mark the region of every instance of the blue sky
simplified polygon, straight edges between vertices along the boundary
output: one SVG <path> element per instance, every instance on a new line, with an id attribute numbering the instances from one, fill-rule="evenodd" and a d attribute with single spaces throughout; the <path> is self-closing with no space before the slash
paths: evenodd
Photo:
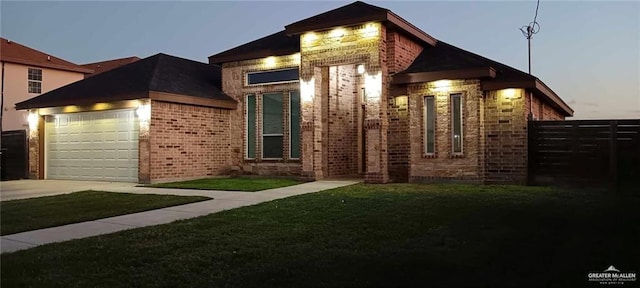
<path id="1" fill-rule="evenodd" d="M 0 2 L 0 33 L 6 38 L 79 64 L 129 56 L 147 57 L 160 52 L 204 62 L 209 56 L 284 29 L 285 25 L 347 4 L 353 1 L 225 2 L 221 1 L 196 2 L 120 1 L 98 2 L 82 1 L 60 2 L 4 1 Z M 532 72 L 563 98 L 575 111 L 575 119 L 606 118 L 640 118 L 640 1 L 619 2 L 607 1 L 588 2 L 567 1 L 563 2 L 541 0 L 537 20 L 542 28 L 532 41 Z M 527 71 L 527 41 L 518 29 L 532 20 L 536 5 L 536 1 L 366 1 L 371 4 L 387 8 L 438 39 L 522 70 Z"/>

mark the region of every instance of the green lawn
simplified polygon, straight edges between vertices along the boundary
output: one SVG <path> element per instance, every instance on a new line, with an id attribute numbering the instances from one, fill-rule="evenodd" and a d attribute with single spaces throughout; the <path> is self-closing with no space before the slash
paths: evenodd
<path id="1" fill-rule="evenodd" d="M 209 178 L 186 181 L 156 184 L 149 185 L 150 187 L 163 188 L 197 189 L 208 190 L 215 190 L 238 191 L 252 192 L 295 185 L 302 183 L 293 179 L 277 178 L 242 177 L 232 177 L 230 178 Z"/>
<path id="2" fill-rule="evenodd" d="M 2 255 L 0 259 L 2 285 L 8 287 L 372 287 L 581 287 L 588 286 L 587 272 L 602 271 L 612 265 L 624 271 L 640 272 L 640 197 L 620 197 L 584 192 L 561 192 L 545 188 L 509 186 L 413 185 L 408 184 L 374 185 L 359 184 L 328 191 L 292 197 L 164 225 L 124 231 L 112 234 L 48 245 Z"/>
<path id="3" fill-rule="evenodd" d="M 83 191 L 67 194 L 18 200 L 4 201 L 0 202 L 0 234 L 4 235 L 86 221 L 127 214 L 211 199 L 207 197 L 141 194 L 119 193 L 96 191 Z"/>

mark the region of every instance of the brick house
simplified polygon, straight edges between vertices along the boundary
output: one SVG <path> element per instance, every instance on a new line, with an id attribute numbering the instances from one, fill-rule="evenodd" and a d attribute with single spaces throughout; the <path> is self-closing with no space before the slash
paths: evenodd
<path id="1" fill-rule="evenodd" d="M 137 107 L 150 107 L 148 121 L 130 112 L 132 123 L 147 121 L 150 128 L 147 134 L 138 131 L 138 182 L 154 182 L 233 174 L 292 176 L 308 179 L 321 179 L 341 177 L 362 177 L 366 182 L 381 183 L 392 181 L 460 181 L 480 183 L 525 183 L 527 173 L 527 121 L 563 119 L 573 113 L 570 107 L 554 92 L 536 77 L 437 40 L 389 10 L 360 2 L 356 2 L 285 26 L 285 30 L 209 57 L 209 66 L 222 74 L 214 82 L 215 97 L 205 96 L 217 104 L 207 106 L 191 91 L 172 91 L 174 98 L 152 96 L 153 89 L 147 89 L 146 94 L 126 96 L 130 106 L 107 108 L 142 109 Z M 17 105 L 49 120 L 67 114 L 66 105 L 74 105 L 70 86 L 53 93 Z M 147 61 L 142 60 L 81 81 L 98 84 L 105 75 L 116 75 L 128 67 Z M 86 98 L 86 111 L 91 111 L 97 104 L 121 98 Z M 34 169 L 33 177 L 44 177 L 44 172 Z M 34 138 L 33 145 L 44 146 L 42 139 Z M 42 159 L 48 158 L 42 147 L 37 154 Z M 196 80 L 188 85 L 206 85 Z M 46 134 L 55 128 L 43 127 Z M 67 102 L 54 102 L 64 96 Z M 116 87 L 124 84 L 113 82 Z"/>

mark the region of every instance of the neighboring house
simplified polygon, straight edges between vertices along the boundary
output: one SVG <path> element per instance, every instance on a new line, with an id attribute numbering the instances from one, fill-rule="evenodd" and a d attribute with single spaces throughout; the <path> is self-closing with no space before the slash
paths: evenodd
<path id="1" fill-rule="evenodd" d="M 2 131 L 19 130 L 28 130 L 27 111 L 17 111 L 14 106 L 18 103 L 76 81 L 82 80 L 87 73 L 93 73 L 92 69 L 86 68 L 56 57 L 25 46 L 4 38 L 0 38 L 0 60 L 2 67 Z"/>
<path id="2" fill-rule="evenodd" d="M 32 178 L 107 179 L 145 182 L 156 182 L 231 174 L 294 176 L 306 179 L 321 179 L 341 177 L 363 177 L 365 181 L 375 183 L 394 181 L 460 181 L 480 183 L 525 183 L 527 173 L 527 121 L 561 119 L 574 113 L 570 107 L 539 79 L 526 73 L 437 40 L 388 10 L 359 1 L 286 26 L 285 30 L 209 57 L 209 73 L 192 73 L 185 67 L 175 67 L 166 73 L 157 72 L 154 67 L 126 72 L 134 67 L 150 64 L 154 58 L 179 59 L 165 55 L 146 58 L 18 104 L 18 108 L 43 116 L 44 139 L 32 133 L 32 159 L 40 159 L 31 163 Z M 133 158 L 138 145 L 138 177 L 133 176 L 133 159 L 127 168 L 114 167 L 122 154 Z M 179 90 L 160 93 L 146 82 L 160 84 L 166 81 Z M 74 136 L 81 134 L 86 148 L 63 148 Z M 96 168 L 107 176 L 82 172 Z M 202 93 L 207 91 L 214 95 L 194 95 L 192 88 Z M 76 104 L 77 97 L 90 94 L 82 103 Z M 102 131 L 98 139 L 87 131 Z M 122 133 L 111 127 L 123 124 Z M 120 151 L 120 142 L 130 145 Z M 146 89 L 129 89 L 139 84 Z M 193 61 L 193 67 L 207 66 Z M 83 126 L 75 130 L 67 127 Z"/>
<path id="3" fill-rule="evenodd" d="M 133 57 L 129 57 L 109 60 L 91 63 L 83 64 L 81 66 L 95 71 L 91 74 L 86 74 L 84 78 L 94 76 L 121 66 L 135 62 L 141 59 L 135 56 L 131 56 Z"/>

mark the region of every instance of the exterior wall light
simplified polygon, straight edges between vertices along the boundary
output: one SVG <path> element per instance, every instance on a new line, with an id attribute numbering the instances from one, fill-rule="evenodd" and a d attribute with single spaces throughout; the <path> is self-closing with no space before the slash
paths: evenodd
<path id="1" fill-rule="evenodd" d="M 270 56 L 264 59 L 264 66 L 267 68 L 274 68 L 276 65 L 276 58 L 274 56 Z"/>
<path id="2" fill-rule="evenodd" d="M 369 38 L 376 37 L 379 35 L 379 31 L 377 23 L 368 23 L 361 29 L 360 30 L 360 35 L 364 38 Z"/>
<path id="3" fill-rule="evenodd" d="M 295 64 L 300 65 L 301 61 L 301 54 L 299 53 L 298 53 L 291 55 L 294 65 Z"/>
<path id="4" fill-rule="evenodd" d="M 29 137 L 32 138 L 37 137 L 39 117 L 38 110 L 30 110 L 28 114 L 27 119 L 29 127 Z"/>
<path id="5" fill-rule="evenodd" d="M 332 38 L 338 38 L 343 37 L 346 33 L 345 29 L 341 28 L 336 28 L 332 30 L 331 30 L 329 34 L 329 37 Z"/>
<path id="6" fill-rule="evenodd" d="M 365 70 L 364 65 L 360 64 L 357 67 L 357 73 L 360 74 L 364 74 L 365 72 Z"/>
<path id="7" fill-rule="evenodd" d="M 433 82 L 433 84 L 435 86 L 434 90 L 440 92 L 446 92 L 450 90 L 452 85 L 452 81 L 450 80 L 440 80 Z"/>
<path id="8" fill-rule="evenodd" d="M 302 79 L 300 79 L 300 92 L 301 102 L 304 103 L 308 103 L 312 102 L 314 97 L 315 91 L 315 82 L 313 76 L 309 81 L 305 81 Z"/>
<path id="9" fill-rule="evenodd" d="M 151 112 L 151 107 L 149 103 L 141 101 L 137 109 L 136 110 L 136 114 L 141 122 L 144 121 L 148 122 L 150 120 Z"/>
<path id="10" fill-rule="evenodd" d="M 500 90 L 500 94 L 506 99 L 510 99 L 516 96 L 517 90 L 519 89 L 512 88 L 508 88 L 510 89 L 506 89 Z"/>
<path id="11" fill-rule="evenodd" d="M 365 74 L 364 84 L 366 93 L 366 97 L 369 99 L 378 99 L 381 97 L 382 81 L 381 73 L 380 71 L 374 74 L 368 74 L 370 73 Z"/>
<path id="12" fill-rule="evenodd" d="M 319 38 L 318 37 L 314 32 L 308 32 L 303 35 L 302 38 L 303 43 L 307 44 L 311 44 L 312 43 Z"/>

